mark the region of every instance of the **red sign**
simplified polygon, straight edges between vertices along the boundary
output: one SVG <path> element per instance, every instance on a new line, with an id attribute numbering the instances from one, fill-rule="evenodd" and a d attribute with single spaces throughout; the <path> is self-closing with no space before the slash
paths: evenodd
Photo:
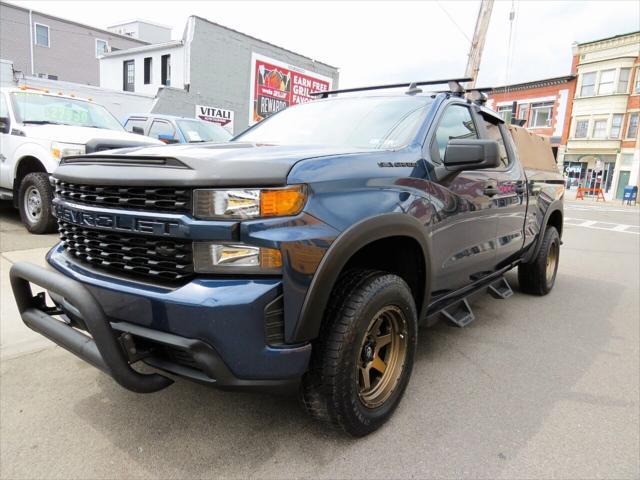
<path id="1" fill-rule="evenodd" d="M 307 102 L 315 99 L 309 94 L 313 92 L 329 90 L 331 85 L 331 79 L 318 74 L 301 69 L 254 53 L 252 57 L 252 76 L 250 111 L 250 124 L 255 123 L 289 106 Z"/>

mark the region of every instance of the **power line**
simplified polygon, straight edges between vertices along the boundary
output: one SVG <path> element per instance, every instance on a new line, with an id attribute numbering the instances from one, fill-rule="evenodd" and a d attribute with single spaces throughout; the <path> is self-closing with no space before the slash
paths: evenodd
<path id="1" fill-rule="evenodd" d="M 459 31 L 467 40 L 471 45 L 472 41 L 464 31 L 455 21 L 453 18 L 445 8 L 441 5 L 439 0 L 436 0 L 437 5 L 439 6 L 441 10 L 445 13 L 450 20 Z"/>

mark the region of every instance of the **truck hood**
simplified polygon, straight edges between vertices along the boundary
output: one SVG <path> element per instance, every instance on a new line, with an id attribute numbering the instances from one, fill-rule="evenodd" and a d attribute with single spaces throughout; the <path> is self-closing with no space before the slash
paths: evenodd
<path id="1" fill-rule="evenodd" d="M 351 155 L 366 152 L 378 152 L 379 150 L 356 149 L 344 147 L 308 146 L 286 146 L 231 142 L 222 144 L 195 144 L 121 149 L 104 154 L 99 153 L 65 159 L 55 173 L 55 177 L 66 182 L 109 185 L 186 186 L 274 186 L 286 184 L 287 176 L 293 165 L 302 160 L 319 157 Z"/>
<path id="2" fill-rule="evenodd" d="M 32 138 L 66 143 L 81 144 L 85 144 L 92 140 L 111 140 L 135 142 L 138 144 L 165 145 L 157 139 L 123 131 L 105 129 L 62 125 L 33 125 L 27 124 L 19 128 L 23 130 L 28 138 Z"/>

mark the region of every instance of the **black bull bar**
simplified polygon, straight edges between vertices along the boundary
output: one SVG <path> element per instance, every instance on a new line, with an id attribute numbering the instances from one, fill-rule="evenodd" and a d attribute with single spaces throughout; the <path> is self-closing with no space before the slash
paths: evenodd
<path id="1" fill-rule="evenodd" d="M 26 262 L 17 262 L 10 268 L 10 279 L 13 292 L 23 322 L 31 329 L 41 334 L 72 353 L 111 376 L 119 384 L 126 389 L 139 393 L 151 393 L 167 387 L 174 381 L 160 374 L 142 374 L 132 368 L 104 312 L 90 291 L 80 283 L 61 274 Z M 62 297 L 77 309 L 91 337 L 84 334 L 67 324 L 52 317 L 50 313 L 59 313 L 46 306 L 43 295 L 32 295 L 31 283 Z"/>

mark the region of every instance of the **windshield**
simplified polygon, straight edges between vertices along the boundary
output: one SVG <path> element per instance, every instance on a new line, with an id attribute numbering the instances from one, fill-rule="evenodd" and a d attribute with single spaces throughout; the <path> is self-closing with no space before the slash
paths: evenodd
<path id="1" fill-rule="evenodd" d="M 349 97 L 345 98 L 311 102 L 288 108 L 259 124 L 233 140 L 261 143 L 289 145 L 312 144 L 378 149 L 395 149 L 405 146 L 411 142 L 423 120 L 432 99 L 428 97 Z"/>
<path id="2" fill-rule="evenodd" d="M 219 125 L 212 123 L 205 122 L 197 120 L 177 120 L 176 122 L 178 125 L 188 143 L 201 142 L 211 142 L 222 143 L 228 141 L 232 136 L 229 132 Z"/>
<path id="3" fill-rule="evenodd" d="M 84 127 L 100 128 L 123 131 L 124 129 L 114 116 L 102 106 L 85 101 L 68 98 L 29 92 L 18 92 L 11 95 L 14 108 L 18 121 L 25 124 L 57 124 Z"/>

